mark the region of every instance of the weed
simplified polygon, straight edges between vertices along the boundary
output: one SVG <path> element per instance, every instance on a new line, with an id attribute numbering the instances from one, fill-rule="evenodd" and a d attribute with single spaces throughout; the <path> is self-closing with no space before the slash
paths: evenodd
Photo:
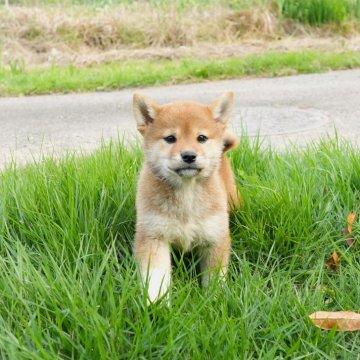
<path id="1" fill-rule="evenodd" d="M 326 23 L 336 23 L 340 24 L 350 17 L 358 17 L 360 10 L 360 2 L 357 0 L 307 0 L 300 1 L 296 0 L 283 0 L 281 10 L 282 14 L 287 17 L 297 20 L 303 23 L 307 23 L 313 25 L 320 25 Z"/>
<path id="2" fill-rule="evenodd" d="M 83 48 L 103 50 L 115 49 L 120 46 L 137 47 L 171 47 L 195 45 L 200 42 L 222 43 L 235 42 L 245 37 L 277 37 L 289 34 L 293 35 L 292 27 L 302 28 L 299 23 L 315 25 L 332 24 L 331 32 L 343 32 L 344 27 L 353 28 L 356 32 L 360 11 L 360 0 L 311 0 L 299 1 L 295 0 L 261 1 L 251 2 L 243 0 L 218 3 L 214 1 L 197 2 L 188 0 L 174 3 L 165 0 L 147 3 L 126 1 L 112 2 L 110 7 L 50 8 L 46 7 L 30 8 L 14 8 L 9 11 L 0 11 L 0 31 L 7 40 L 5 44 L 9 49 L 30 48 L 35 41 L 38 48 L 65 48 L 78 49 Z M 303 32 L 315 33 L 321 30 L 302 26 Z M 323 31 L 330 31 L 328 26 Z"/>

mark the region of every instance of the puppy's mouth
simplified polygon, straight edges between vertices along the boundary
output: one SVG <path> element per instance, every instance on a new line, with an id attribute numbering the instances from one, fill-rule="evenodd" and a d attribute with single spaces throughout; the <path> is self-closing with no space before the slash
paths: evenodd
<path id="1" fill-rule="evenodd" d="M 186 177 L 192 177 L 197 175 L 201 172 L 202 168 L 199 168 L 195 166 L 188 166 L 186 167 L 180 167 L 174 170 L 179 176 Z"/>

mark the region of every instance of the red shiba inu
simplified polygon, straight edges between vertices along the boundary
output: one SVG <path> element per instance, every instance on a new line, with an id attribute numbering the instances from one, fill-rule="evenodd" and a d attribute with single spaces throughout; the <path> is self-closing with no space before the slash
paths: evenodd
<path id="1" fill-rule="evenodd" d="M 133 111 L 139 132 L 143 135 L 145 159 L 138 182 L 136 205 L 137 217 L 134 254 L 140 268 L 143 283 L 148 292 L 148 302 L 154 302 L 166 293 L 170 283 L 171 273 L 171 261 L 170 246 L 176 247 L 187 251 L 196 247 L 199 251 L 203 286 L 207 285 L 211 277 L 218 269 L 222 278 L 226 273 L 229 259 L 231 243 L 229 231 L 229 208 L 240 204 L 230 164 L 224 153 L 237 145 L 237 139 L 225 130 L 232 111 L 234 94 L 230 91 L 209 105 L 186 101 L 181 101 L 163 105 L 159 105 L 150 99 L 140 94 L 133 94 Z"/>

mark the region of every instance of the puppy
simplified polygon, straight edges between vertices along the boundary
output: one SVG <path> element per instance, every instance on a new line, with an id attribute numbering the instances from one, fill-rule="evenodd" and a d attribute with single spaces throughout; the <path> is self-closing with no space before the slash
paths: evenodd
<path id="1" fill-rule="evenodd" d="M 207 285 L 218 269 L 222 278 L 225 276 L 229 260 L 231 243 L 229 231 L 229 208 L 240 204 L 231 168 L 224 153 L 237 145 L 237 139 L 225 130 L 232 111 L 234 94 L 230 91 L 209 105 L 205 105 L 188 101 L 183 101 L 160 105 L 140 94 L 133 94 L 133 111 L 138 130 L 143 136 L 143 146 L 145 158 L 138 182 L 136 203 L 137 217 L 134 254 L 140 268 L 143 283 L 148 295 L 148 302 L 153 303 L 165 294 L 170 284 L 171 274 L 171 263 L 170 246 L 188 251 L 196 247 L 199 252 L 203 286 Z"/>

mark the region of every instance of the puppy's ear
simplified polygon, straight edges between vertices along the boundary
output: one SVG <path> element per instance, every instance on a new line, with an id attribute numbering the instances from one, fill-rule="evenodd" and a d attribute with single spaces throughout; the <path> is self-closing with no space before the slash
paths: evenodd
<path id="1" fill-rule="evenodd" d="M 137 123 L 137 128 L 139 132 L 143 135 L 145 133 L 147 126 L 155 121 L 156 115 L 159 109 L 159 105 L 158 105 L 153 101 L 147 97 L 136 92 L 133 96 L 133 113 Z"/>
<path id="2" fill-rule="evenodd" d="M 224 143 L 223 152 L 226 152 L 232 149 L 237 147 L 239 143 L 239 139 L 235 135 L 230 133 L 226 133 L 224 137 Z"/>
<path id="3" fill-rule="evenodd" d="M 228 122 L 232 113 L 234 100 L 234 93 L 232 92 L 228 92 L 218 98 L 218 99 L 214 100 L 210 106 L 215 121 L 225 124 Z"/>

